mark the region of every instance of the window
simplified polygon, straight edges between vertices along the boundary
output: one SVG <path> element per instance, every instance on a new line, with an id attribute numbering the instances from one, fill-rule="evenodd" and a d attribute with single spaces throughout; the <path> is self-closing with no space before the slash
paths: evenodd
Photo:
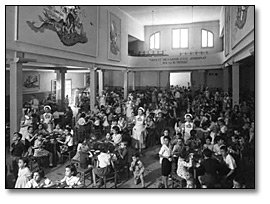
<path id="1" fill-rule="evenodd" d="M 209 31 L 205 30 L 202 30 L 202 47 L 213 47 L 214 40 L 213 33 Z"/>
<path id="2" fill-rule="evenodd" d="M 158 33 L 154 33 L 154 34 L 150 36 L 150 49 L 160 49 L 160 32 L 156 32 Z"/>
<path id="3" fill-rule="evenodd" d="M 173 37 L 173 48 L 188 48 L 188 29 L 173 29 L 172 33 Z"/>

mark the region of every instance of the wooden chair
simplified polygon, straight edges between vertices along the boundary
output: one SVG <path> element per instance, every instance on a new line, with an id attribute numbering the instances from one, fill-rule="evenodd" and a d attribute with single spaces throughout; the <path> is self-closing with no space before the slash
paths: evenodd
<path id="1" fill-rule="evenodd" d="M 180 177 L 176 174 L 173 174 L 172 177 L 172 181 L 171 179 L 172 184 L 172 188 L 184 188 L 186 185 L 186 180 Z"/>
<path id="2" fill-rule="evenodd" d="M 73 156 L 74 158 L 74 154 L 75 155 L 77 150 L 75 145 L 74 145 L 72 150 L 70 151 L 66 151 L 68 152 L 61 153 L 61 163 L 64 163 L 65 162 L 65 158 L 66 160 L 67 158 L 70 163 Z"/>

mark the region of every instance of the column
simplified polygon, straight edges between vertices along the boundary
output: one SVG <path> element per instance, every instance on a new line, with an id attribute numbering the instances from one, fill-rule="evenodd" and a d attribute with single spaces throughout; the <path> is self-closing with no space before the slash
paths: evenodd
<path id="1" fill-rule="evenodd" d="M 15 51 L 15 56 L 13 60 L 10 63 L 10 144 L 12 143 L 13 135 L 14 132 L 18 132 L 20 129 L 20 123 L 22 115 L 23 93 L 22 95 L 23 77 L 23 73 L 22 68 L 23 70 L 23 65 L 19 57 L 20 57 L 18 53 L 16 52 Z"/>
<path id="2" fill-rule="evenodd" d="M 161 75 L 161 71 L 156 71 L 158 72 L 157 75 L 157 88 L 160 88 L 160 83 L 161 85 L 160 80 L 161 77 L 159 76 Z"/>
<path id="3" fill-rule="evenodd" d="M 200 89 L 202 92 L 204 88 L 206 85 L 206 77 L 205 70 L 199 70 L 200 76 Z"/>
<path id="4" fill-rule="evenodd" d="M 232 92 L 233 101 L 232 99 L 233 103 L 232 105 L 234 108 L 234 105 L 239 105 L 239 65 L 240 64 L 236 63 L 232 65 L 232 87 L 233 93 Z"/>
<path id="5" fill-rule="evenodd" d="M 223 90 L 224 92 L 228 92 L 229 88 L 229 71 L 228 67 L 224 67 L 223 72 Z"/>
<path id="6" fill-rule="evenodd" d="M 124 99 L 127 99 L 128 93 L 128 72 L 130 71 L 126 70 L 124 72 L 124 85 L 123 83 L 124 91 Z"/>
<path id="7" fill-rule="evenodd" d="M 99 96 L 101 96 L 104 88 L 104 70 L 99 70 L 97 71 L 98 73 L 98 84 Z"/>
<path id="8" fill-rule="evenodd" d="M 131 73 L 132 83 L 132 90 L 135 91 L 135 72 L 133 71 L 131 72 L 129 73 Z"/>
<path id="9" fill-rule="evenodd" d="M 67 72 L 66 69 L 60 69 L 55 71 L 56 75 L 56 102 L 62 111 L 65 106 L 64 107 L 65 92 L 65 73 Z"/>
<path id="10" fill-rule="evenodd" d="M 91 68 L 89 69 L 90 73 L 90 110 L 92 111 L 94 108 L 94 106 L 96 102 L 96 79 L 97 81 L 96 75 L 96 71 L 94 66 L 93 68 Z"/>

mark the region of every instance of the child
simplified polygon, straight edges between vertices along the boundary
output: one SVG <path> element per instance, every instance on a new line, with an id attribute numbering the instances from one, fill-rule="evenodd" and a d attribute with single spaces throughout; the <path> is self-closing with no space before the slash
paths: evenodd
<path id="1" fill-rule="evenodd" d="M 127 146 L 127 142 L 121 142 L 118 150 L 119 158 L 119 162 L 120 166 L 125 166 L 123 165 L 127 164 L 128 155 Z"/>
<path id="2" fill-rule="evenodd" d="M 28 163 L 28 159 L 24 157 L 25 158 L 20 158 L 18 161 L 18 168 L 19 166 L 18 176 L 15 186 L 15 188 L 26 188 L 26 185 L 29 180 L 30 180 L 31 174 L 31 173 L 28 167 L 27 168 Z"/>
<path id="3" fill-rule="evenodd" d="M 59 140 L 57 141 L 63 145 L 60 147 L 61 151 L 61 153 L 64 153 L 68 151 L 71 151 L 73 147 L 73 137 L 71 133 L 71 129 L 72 128 L 69 127 L 65 128 L 64 135 L 65 133 L 65 141 L 63 142 Z"/>
<path id="4" fill-rule="evenodd" d="M 209 135 L 206 139 L 206 144 L 203 145 L 203 150 L 208 149 L 212 151 L 213 153 L 213 148 L 212 139 Z"/>
<path id="5" fill-rule="evenodd" d="M 160 138 L 160 142 L 162 146 L 164 143 L 164 137 L 169 137 L 170 132 L 169 129 L 165 129 L 163 132 L 163 134 Z"/>
<path id="6" fill-rule="evenodd" d="M 139 153 L 135 153 L 132 157 L 132 161 L 133 160 L 130 167 L 130 171 L 132 171 L 134 176 L 134 184 L 137 185 L 139 181 L 139 179 L 141 180 L 142 188 L 145 188 L 144 177 L 144 173 L 145 169 L 143 164 L 140 160 L 139 155 Z"/>
<path id="7" fill-rule="evenodd" d="M 170 138 L 169 136 L 165 136 L 163 140 L 164 142 L 164 143 L 161 148 L 159 152 L 160 161 L 161 165 L 162 181 L 165 188 L 168 188 L 168 176 L 170 175 L 171 171 L 172 164 L 171 166 L 172 158 L 172 154 L 170 144 Z"/>
<path id="8" fill-rule="evenodd" d="M 27 188 L 41 188 L 45 185 L 43 177 L 44 177 L 44 171 L 40 170 L 38 171 L 34 171 L 32 174 L 32 178 L 31 180 L 27 182 L 26 187 Z"/>
<path id="9" fill-rule="evenodd" d="M 193 186 L 193 178 L 191 174 L 188 170 L 188 168 L 192 167 L 193 158 L 193 154 L 191 154 L 189 158 L 189 162 L 187 162 L 185 161 L 187 152 L 186 151 L 182 151 L 179 155 L 177 171 L 177 175 L 181 178 L 186 180 L 187 182 L 187 188 L 192 188 Z"/>
<path id="10" fill-rule="evenodd" d="M 67 165 L 65 169 L 65 176 L 62 180 L 55 182 L 66 188 L 81 188 L 84 186 L 81 183 L 80 178 L 76 176 L 77 172 L 77 170 L 74 164 L 69 164 L 71 165 Z"/>
<path id="11" fill-rule="evenodd" d="M 49 162 L 50 162 L 49 166 L 52 167 L 53 165 L 53 154 L 45 149 L 44 149 L 43 145 L 44 139 L 43 140 L 42 135 L 38 135 L 36 141 L 35 139 L 34 146 L 31 148 L 34 149 L 34 157 L 38 157 L 49 156 Z"/>

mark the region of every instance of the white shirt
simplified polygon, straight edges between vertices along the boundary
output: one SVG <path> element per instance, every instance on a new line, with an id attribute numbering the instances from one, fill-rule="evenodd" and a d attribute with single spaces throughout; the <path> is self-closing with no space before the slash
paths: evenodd
<path id="1" fill-rule="evenodd" d="M 67 141 L 67 144 L 65 145 L 69 146 L 73 146 L 73 137 L 71 135 L 67 135 L 65 140 L 65 144 Z"/>
<path id="2" fill-rule="evenodd" d="M 171 151 L 169 147 L 168 147 L 164 144 L 163 144 L 159 152 L 159 155 L 161 155 L 165 157 L 167 157 L 171 156 Z M 162 163 L 162 159 L 164 158 L 160 158 L 160 163 Z"/>
<path id="3" fill-rule="evenodd" d="M 69 186 L 72 186 L 81 185 L 80 178 L 75 176 L 67 177 L 66 176 L 60 181 L 63 182 L 67 182 L 65 183 Z"/>
<path id="4" fill-rule="evenodd" d="M 225 158 L 224 160 L 229 169 L 233 170 L 237 168 L 236 162 L 235 161 L 233 157 L 232 157 L 229 153 Z"/>
<path id="5" fill-rule="evenodd" d="M 101 168 L 104 168 L 110 165 L 110 161 L 111 157 L 110 154 L 105 153 L 101 152 L 98 156 L 98 160 L 99 164 L 98 166 Z"/>
<path id="6" fill-rule="evenodd" d="M 115 144 L 119 144 L 122 140 L 122 135 L 120 134 L 113 134 L 112 139 Z"/>

